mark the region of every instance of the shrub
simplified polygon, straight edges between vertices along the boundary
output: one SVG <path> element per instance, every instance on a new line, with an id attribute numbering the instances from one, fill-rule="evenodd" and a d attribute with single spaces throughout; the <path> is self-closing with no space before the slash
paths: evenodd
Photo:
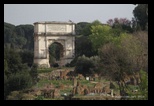
<path id="1" fill-rule="evenodd" d="M 30 76 L 31 74 L 33 84 L 37 84 L 36 83 L 38 80 L 38 72 L 37 68 L 38 70 L 38 65 L 37 64 L 33 64 L 33 65 L 30 71 Z"/>
<path id="2" fill-rule="evenodd" d="M 100 58 L 98 56 L 94 56 L 90 57 L 90 58 L 83 55 L 83 56 L 78 57 L 78 58 L 75 69 L 76 72 L 84 75 L 85 77 L 87 73 L 88 74 L 91 74 L 95 72 L 98 72 L 98 68 L 97 68 L 100 61 Z"/>
<path id="3" fill-rule="evenodd" d="M 132 87 L 130 90 L 130 86 L 128 90 L 127 88 L 128 95 L 131 97 L 134 97 L 132 98 L 128 98 L 128 100 L 148 100 L 148 73 L 146 71 L 140 70 L 140 74 L 141 82 L 139 85 L 140 86 L 134 87 L 133 88 L 137 89 L 137 92 L 134 94 L 132 91 Z"/>
<path id="4" fill-rule="evenodd" d="M 28 72 L 22 72 L 20 73 L 12 74 L 8 79 L 8 83 L 7 81 L 8 87 L 10 92 L 16 90 L 21 90 L 26 88 L 31 87 L 32 83 L 32 81 L 31 77 Z"/>
<path id="5" fill-rule="evenodd" d="M 70 63 L 68 63 L 64 66 L 69 67 L 71 66 Z"/>
<path id="6" fill-rule="evenodd" d="M 54 63 L 53 66 L 54 67 L 59 67 L 59 64 L 58 63 Z"/>

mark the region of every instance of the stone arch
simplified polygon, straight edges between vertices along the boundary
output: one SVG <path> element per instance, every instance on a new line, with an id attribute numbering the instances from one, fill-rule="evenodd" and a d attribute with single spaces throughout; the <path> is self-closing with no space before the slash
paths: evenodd
<path id="1" fill-rule="evenodd" d="M 50 67 L 49 60 L 49 53 L 48 49 L 51 44 L 55 43 L 60 44 L 63 50 L 62 55 L 59 62 L 60 66 L 64 66 L 66 64 L 71 62 L 75 56 L 75 28 L 75 24 L 71 22 L 58 22 L 52 21 L 54 22 L 38 22 L 34 23 L 34 57 L 34 63 L 35 63 L 42 67 L 43 64 L 43 67 Z"/>

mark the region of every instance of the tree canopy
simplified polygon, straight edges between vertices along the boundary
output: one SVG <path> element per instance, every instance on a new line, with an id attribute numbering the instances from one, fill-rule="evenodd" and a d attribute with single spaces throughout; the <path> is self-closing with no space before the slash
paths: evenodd
<path id="1" fill-rule="evenodd" d="M 148 26 L 148 4 L 138 4 L 133 11 L 133 13 L 138 25 L 138 27 L 141 27 L 141 30 L 146 30 Z"/>

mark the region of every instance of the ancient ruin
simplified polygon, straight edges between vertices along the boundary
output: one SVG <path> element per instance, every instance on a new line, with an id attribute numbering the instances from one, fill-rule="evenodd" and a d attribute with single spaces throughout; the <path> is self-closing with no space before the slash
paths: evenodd
<path id="1" fill-rule="evenodd" d="M 50 67 L 49 60 L 49 46 L 54 43 L 58 44 L 61 47 L 60 52 L 60 59 L 56 61 L 60 66 L 64 66 L 65 64 L 70 63 L 75 56 L 75 23 L 69 22 L 57 22 L 54 21 L 50 22 L 35 22 L 34 25 L 34 63 L 38 64 L 40 68 L 41 67 Z"/>

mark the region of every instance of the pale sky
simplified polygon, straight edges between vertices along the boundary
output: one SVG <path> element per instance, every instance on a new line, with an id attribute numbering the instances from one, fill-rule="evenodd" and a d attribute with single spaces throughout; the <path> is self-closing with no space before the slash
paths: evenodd
<path id="1" fill-rule="evenodd" d="M 102 23 L 106 23 L 107 20 L 115 18 L 115 17 L 120 18 L 126 18 L 130 20 L 132 19 L 133 15 L 133 11 L 135 7 L 135 5 L 131 4 L 4 4 L 4 22 L 10 23 L 15 25 L 26 24 L 33 24 L 34 22 L 45 21 L 62 21 L 66 22 L 70 20 L 71 20 L 75 23 L 82 22 L 93 22 L 94 20 L 98 20 L 102 22 Z"/>

